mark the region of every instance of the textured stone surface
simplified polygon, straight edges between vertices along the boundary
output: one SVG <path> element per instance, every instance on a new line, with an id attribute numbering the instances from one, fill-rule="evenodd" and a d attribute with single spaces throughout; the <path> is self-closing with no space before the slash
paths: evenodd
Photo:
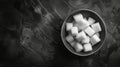
<path id="1" fill-rule="evenodd" d="M 6 0 L 4 2 L 0 1 L 0 66 L 3 67 L 51 67 L 49 66 L 61 67 L 65 66 L 66 67 L 120 67 L 120 63 L 119 65 L 120 59 L 120 18 L 119 20 L 120 14 L 120 4 L 119 6 L 120 1 L 118 0 L 38 0 L 14 0 L 10 1 Z M 106 40 L 103 46 L 100 51 L 90 56 L 86 57 L 79 57 L 69 52 L 64 46 L 61 39 L 60 34 L 62 24 L 67 15 L 71 12 L 78 9 L 82 9 L 83 8 L 87 8 L 95 11 L 104 19 L 107 29 L 107 35 Z"/>

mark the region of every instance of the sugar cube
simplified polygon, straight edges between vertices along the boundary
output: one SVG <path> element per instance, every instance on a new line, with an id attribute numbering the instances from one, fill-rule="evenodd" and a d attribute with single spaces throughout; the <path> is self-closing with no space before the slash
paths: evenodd
<path id="1" fill-rule="evenodd" d="M 89 43 L 90 42 L 90 38 L 88 36 L 81 42 L 84 43 Z"/>
<path id="2" fill-rule="evenodd" d="M 91 26 L 96 33 L 100 31 L 101 31 L 101 27 L 99 23 L 98 22 L 91 25 Z"/>
<path id="3" fill-rule="evenodd" d="M 68 35 L 67 37 L 66 35 L 66 39 L 69 43 L 73 41 L 74 39 L 72 35 Z"/>
<path id="4" fill-rule="evenodd" d="M 90 41 L 92 45 L 92 46 L 96 44 L 102 40 L 100 39 L 96 34 L 92 36 L 90 40 Z"/>
<path id="5" fill-rule="evenodd" d="M 78 30 L 82 30 L 89 26 L 89 22 L 88 24 L 87 20 L 83 19 L 80 19 L 82 20 L 78 23 L 73 24 L 78 27 Z"/>
<path id="6" fill-rule="evenodd" d="M 87 27 L 84 31 L 90 36 L 93 36 L 91 35 L 95 34 L 95 32 L 91 27 Z"/>
<path id="7" fill-rule="evenodd" d="M 66 30 L 69 31 L 70 31 L 73 26 L 73 23 L 66 23 Z"/>
<path id="8" fill-rule="evenodd" d="M 82 29 L 87 28 L 85 27 L 89 26 L 89 22 L 85 19 L 84 18 L 80 20 L 82 21 L 78 23 L 79 27 Z"/>
<path id="9" fill-rule="evenodd" d="M 76 14 L 78 15 L 74 15 L 73 17 L 75 20 L 76 23 L 78 23 L 74 25 L 77 26 L 79 29 L 80 30 L 84 29 L 85 27 L 89 26 L 89 22 L 84 18 L 83 18 L 82 14 Z"/>
<path id="10" fill-rule="evenodd" d="M 71 32 L 72 35 L 75 36 L 78 34 L 78 28 L 76 27 L 72 27 Z"/>
<path id="11" fill-rule="evenodd" d="M 92 51 L 92 46 L 89 42 L 88 44 L 85 44 L 83 45 L 84 49 L 85 52 Z"/>
<path id="12" fill-rule="evenodd" d="M 90 26 L 92 24 L 96 22 L 95 21 L 93 18 L 89 17 L 88 20 Z"/>
<path id="13" fill-rule="evenodd" d="M 76 43 L 77 42 L 74 41 L 70 42 L 70 45 L 73 47 Z"/>
<path id="14" fill-rule="evenodd" d="M 84 31 L 82 31 L 77 34 L 79 35 L 76 35 L 76 40 L 80 42 L 81 41 L 85 39 L 86 37 L 86 35 Z"/>
<path id="15" fill-rule="evenodd" d="M 76 22 L 80 22 L 81 20 L 82 18 L 83 20 L 83 15 L 81 14 L 76 14 L 78 15 L 74 15 L 73 17 Z"/>
<path id="16" fill-rule="evenodd" d="M 74 26 L 78 28 L 78 31 L 81 31 L 82 30 L 78 23 L 74 23 Z"/>
<path id="17" fill-rule="evenodd" d="M 82 44 L 78 43 L 76 43 L 74 47 L 77 53 L 78 52 L 79 52 L 83 50 L 83 48 Z"/>
<path id="18" fill-rule="evenodd" d="M 100 37 L 100 34 L 98 33 L 95 34 L 99 37 Z"/>

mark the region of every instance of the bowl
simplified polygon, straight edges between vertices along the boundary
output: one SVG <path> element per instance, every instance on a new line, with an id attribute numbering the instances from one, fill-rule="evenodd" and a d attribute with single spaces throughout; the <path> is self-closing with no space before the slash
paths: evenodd
<path id="1" fill-rule="evenodd" d="M 64 45 L 70 52 L 76 55 L 81 56 L 88 56 L 93 54 L 99 50 L 100 50 L 103 45 L 104 42 L 106 38 L 106 27 L 105 23 L 100 15 L 96 12 L 92 10 L 88 9 L 80 9 L 75 11 L 74 11 L 67 16 L 62 25 L 61 32 L 61 38 Z M 71 22 L 75 19 L 73 19 L 73 15 L 79 14 L 80 12 L 83 16 L 84 17 L 89 18 L 87 17 L 91 17 L 95 19 L 97 23 L 98 21 L 100 25 L 102 30 L 103 31 L 99 32 L 101 41 L 95 45 L 93 46 L 93 50 L 89 52 L 81 52 L 83 51 L 79 52 L 76 52 L 71 45 L 67 42 L 65 38 L 68 34 L 68 31 L 66 31 L 66 22 Z"/>

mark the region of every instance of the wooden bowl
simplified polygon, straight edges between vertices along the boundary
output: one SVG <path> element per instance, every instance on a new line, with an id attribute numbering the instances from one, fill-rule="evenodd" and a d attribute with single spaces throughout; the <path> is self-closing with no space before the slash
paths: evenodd
<path id="1" fill-rule="evenodd" d="M 64 22 L 61 29 L 61 38 L 63 42 L 63 43 L 68 50 L 72 53 L 79 56 L 88 56 L 93 54 L 99 50 L 100 50 L 101 46 L 102 47 L 106 37 L 106 27 L 105 23 L 98 13 L 92 10 L 88 9 L 79 9 L 81 10 L 77 10 L 73 12 L 67 17 L 66 18 L 64 21 Z M 67 42 L 65 38 L 68 34 L 68 31 L 66 31 L 66 22 L 71 22 L 75 19 L 73 19 L 73 15 L 79 14 L 80 12 L 83 16 L 84 17 L 89 18 L 87 17 L 91 17 L 95 19 L 97 23 L 98 22 L 99 22 L 102 29 L 102 30 L 103 31 L 99 32 L 101 41 L 95 45 L 93 46 L 93 50 L 89 52 L 85 52 L 81 51 L 82 52 L 76 52 L 71 45 Z"/>

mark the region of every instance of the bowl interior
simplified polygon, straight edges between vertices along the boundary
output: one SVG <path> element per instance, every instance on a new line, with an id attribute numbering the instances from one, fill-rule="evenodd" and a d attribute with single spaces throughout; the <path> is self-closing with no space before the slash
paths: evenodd
<path id="1" fill-rule="evenodd" d="M 61 30 L 61 34 L 62 40 L 66 48 L 73 53 L 80 56 L 85 56 L 90 55 L 96 52 L 97 51 L 101 48 L 103 43 L 105 39 L 106 33 L 106 29 L 105 24 L 101 17 L 95 12 L 90 10 L 80 10 L 76 11 L 72 13 L 66 18 L 64 22 Z M 66 22 L 73 22 L 74 21 L 73 16 L 74 15 L 79 14 L 80 12 L 83 16 L 84 17 L 88 19 L 88 17 L 91 17 L 95 19 L 97 23 L 98 22 L 99 22 L 102 29 L 102 30 L 103 31 L 99 32 L 101 41 L 100 42 L 93 46 L 93 50 L 89 52 L 81 52 L 83 51 L 79 52 L 76 52 L 73 47 L 71 47 L 69 43 L 65 40 L 65 38 L 68 34 L 68 33 L 65 28 L 66 28 L 65 25 L 66 27 Z"/>

